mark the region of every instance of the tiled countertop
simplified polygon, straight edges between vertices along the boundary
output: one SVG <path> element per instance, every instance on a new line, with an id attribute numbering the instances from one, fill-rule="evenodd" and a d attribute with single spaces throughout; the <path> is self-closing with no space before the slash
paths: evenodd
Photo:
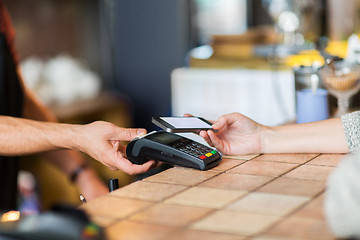
<path id="1" fill-rule="evenodd" d="M 113 192 L 108 195 L 82 205 L 82 209 L 89 213 L 93 221 L 104 227 L 109 239 L 144 240 L 191 240 L 195 239 L 220 240 L 240 240 L 245 239 L 266 240 L 289 239 L 334 239 L 326 224 L 323 209 L 323 200 L 327 177 L 342 159 L 344 155 L 336 154 L 266 154 L 262 155 L 230 156 L 224 157 L 219 166 L 207 171 L 199 171 L 187 168 L 175 167 L 124 187 Z"/>

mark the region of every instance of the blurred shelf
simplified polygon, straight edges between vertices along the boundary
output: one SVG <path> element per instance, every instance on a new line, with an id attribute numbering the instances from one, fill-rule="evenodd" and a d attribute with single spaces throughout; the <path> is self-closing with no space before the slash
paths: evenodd
<path id="1" fill-rule="evenodd" d="M 102 92 L 95 98 L 86 100 L 78 101 L 68 105 L 50 105 L 49 107 L 55 115 L 60 122 L 75 123 L 87 123 L 92 122 L 98 120 L 103 120 L 107 121 L 112 122 L 117 125 L 124 127 L 130 127 L 132 124 L 132 120 L 130 107 L 128 102 L 123 98 L 117 96 L 109 92 Z"/>

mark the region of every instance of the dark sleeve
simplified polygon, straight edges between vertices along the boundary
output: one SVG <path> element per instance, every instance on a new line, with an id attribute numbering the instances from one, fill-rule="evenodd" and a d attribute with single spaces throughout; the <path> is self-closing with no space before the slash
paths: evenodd
<path id="1" fill-rule="evenodd" d="M 6 40 L 4 34 L 0 33 L 0 115 L 4 115 L 16 117 L 21 117 L 24 99 L 18 76 L 16 70 L 16 65 Z M 17 195 L 17 185 L 18 163 L 18 158 L 14 157 L 10 157 L 0 156 L 0 211 L 12 210 L 16 209 Z"/>

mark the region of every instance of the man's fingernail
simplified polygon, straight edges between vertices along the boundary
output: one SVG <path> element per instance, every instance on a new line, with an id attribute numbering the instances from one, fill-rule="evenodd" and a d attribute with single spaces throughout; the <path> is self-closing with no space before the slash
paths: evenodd
<path id="1" fill-rule="evenodd" d="M 141 136 L 146 134 L 146 131 L 142 129 L 138 129 L 140 130 L 137 130 L 137 134 Z"/>
<path id="2" fill-rule="evenodd" d="M 153 168 L 158 164 L 156 163 L 158 162 L 154 161 L 151 166 L 151 168 Z"/>

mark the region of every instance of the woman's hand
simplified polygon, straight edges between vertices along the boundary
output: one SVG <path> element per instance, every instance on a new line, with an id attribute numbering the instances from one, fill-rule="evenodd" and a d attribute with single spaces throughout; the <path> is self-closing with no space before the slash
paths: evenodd
<path id="1" fill-rule="evenodd" d="M 212 126 L 215 131 L 210 130 L 206 131 L 201 131 L 199 136 L 203 137 L 208 144 L 214 147 L 224 154 L 231 155 L 242 154 L 257 153 L 261 152 L 262 145 L 261 138 L 261 134 L 264 126 L 254 121 L 239 113 L 233 113 L 221 116 Z"/>

